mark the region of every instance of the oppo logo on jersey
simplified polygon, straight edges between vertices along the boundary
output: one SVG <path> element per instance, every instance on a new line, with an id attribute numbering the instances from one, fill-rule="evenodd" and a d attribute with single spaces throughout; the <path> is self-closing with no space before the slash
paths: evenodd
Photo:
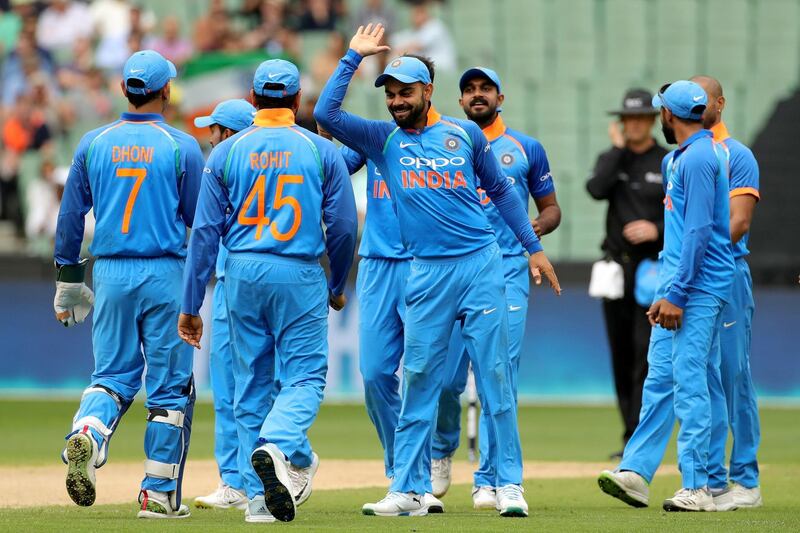
<path id="1" fill-rule="evenodd" d="M 406 166 L 412 166 L 418 169 L 425 168 L 429 168 L 435 171 L 448 166 L 462 166 L 466 163 L 464 157 L 444 158 L 425 158 L 405 156 L 399 159 L 400 164 Z"/>

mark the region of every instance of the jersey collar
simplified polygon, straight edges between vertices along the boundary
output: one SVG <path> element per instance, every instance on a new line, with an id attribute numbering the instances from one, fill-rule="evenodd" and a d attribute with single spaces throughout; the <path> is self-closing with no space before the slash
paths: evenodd
<path id="1" fill-rule="evenodd" d="M 506 132 L 506 127 L 501 116 L 498 114 L 496 118 L 490 125 L 486 127 L 482 130 L 486 137 L 489 142 L 491 142 L 502 136 Z"/>
<path id="2" fill-rule="evenodd" d="M 287 108 L 280 108 L 278 109 L 264 109 L 258 110 L 255 116 L 253 124 L 260 127 L 287 127 L 295 125 L 295 116 L 292 110 Z"/>
<path id="3" fill-rule="evenodd" d="M 121 113 L 121 120 L 131 122 L 163 122 L 164 120 L 163 115 L 156 113 L 144 113 L 126 112 Z"/>
<path id="4" fill-rule="evenodd" d="M 688 138 L 681 144 L 680 143 L 679 149 L 682 150 L 686 148 L 695 141 L 704 137 L 711 137 L 714 135 L 710 130 L 702 129 L 697 132 Z"/>
<path id="5" fill-rule="evenodd" d="M 720 121 L 714 126 L 710 130 L 712 131 L 714 140 L 718 142 L 724 141 L 731 137 L 724 122 Z"/>

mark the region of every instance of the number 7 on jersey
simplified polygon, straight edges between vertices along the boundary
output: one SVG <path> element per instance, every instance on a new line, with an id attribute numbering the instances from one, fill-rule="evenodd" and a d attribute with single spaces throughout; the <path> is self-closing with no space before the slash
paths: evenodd
<path id="1" fill-rule="evenodd" d="M 130 221 L 133 209 L 142 183 L 146 176 L 147 170 L 144 168 L 116 168 L 116 177 L 132 177 L 136 178 L 126 203 L 122 225 L 122 233 L 126 235 L 129 231 Z"/>

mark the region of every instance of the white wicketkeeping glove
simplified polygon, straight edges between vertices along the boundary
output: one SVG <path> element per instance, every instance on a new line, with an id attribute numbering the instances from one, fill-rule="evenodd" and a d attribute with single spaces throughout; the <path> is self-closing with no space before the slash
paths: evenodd
<path id="1" fill-rule="evenodd" d="M 54 300 L 54 308 L 57 318 L 66 328 L 83 322 L 89 314 L 94 303 L 94 294 L 85 283 L 78 283 L 56 282 L 56 294 Z"/>
<path id="2" fill-rule="evenodd" d="M 62 279 L 66 278 L 70 281 L 56 281 L 56 292 L 54 300 L 54 308 L 57 319 L 67 328 L 83 322 L 89 314 L 94 303 L 94 293 L 83 281 L 83 271 L 87 262 L 83 261 L 78 265 L 61 267 L 57 278 Z"/>

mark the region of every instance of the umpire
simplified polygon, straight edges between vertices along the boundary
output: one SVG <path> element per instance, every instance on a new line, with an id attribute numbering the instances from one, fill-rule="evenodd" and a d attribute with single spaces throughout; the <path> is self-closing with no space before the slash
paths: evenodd
<path id="1" fill-rule="evenodd" d="M 603 299 L 603 308 L 610 348 L 618 402 L 625 428 L 622 445 L 627 442 L 638 424 L 643 384 L 647 373 L 647 354 L 651 327 L 646 316 L 648 302 L 637 302 L 635 296 L 637 269 L 644 259 L 656 260 L 663 245 L 663 193 L 661 163 L 667 152 L 653 137 L 652 130 L 658 110 L 651 107 L 652 94 L 642 89 L 631 89 L 625 94 L 621 109 L 608 112 L 619 119 L 609 125 L 608 133 L 613 146 L 598 157 L 593 173 L 587 183 L 587 190 L 594 199 L 608 201 L 606 220 L 606 235 L 602 245 L 605 256 L 621 265 L 624 278 L 624 295 L 620 300 Z M 621 457 L 621 451 L 611 457 Z"/>

